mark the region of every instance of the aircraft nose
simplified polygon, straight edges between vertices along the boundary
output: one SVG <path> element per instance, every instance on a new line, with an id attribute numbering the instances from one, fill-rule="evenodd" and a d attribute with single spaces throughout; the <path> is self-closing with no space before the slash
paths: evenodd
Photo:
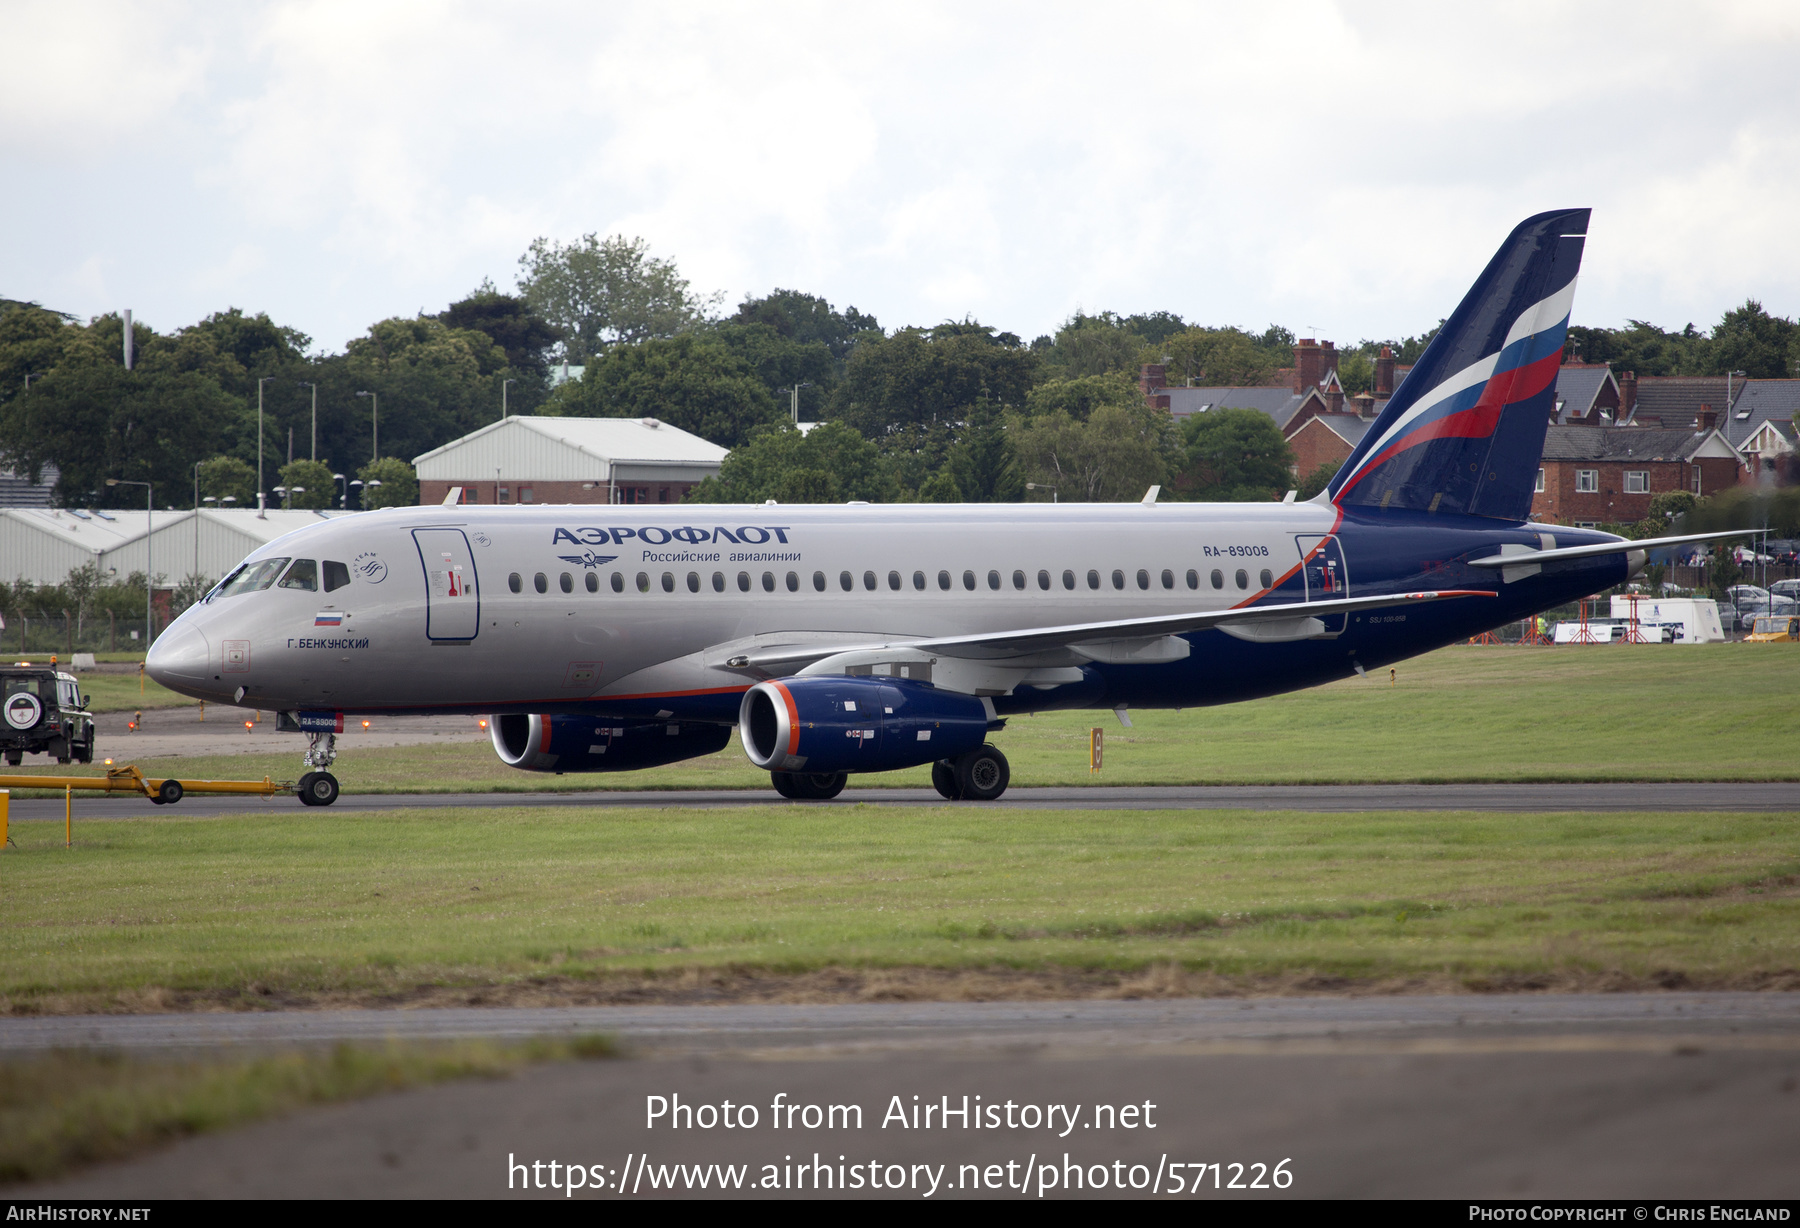
<path id="1" fill-rule="evenodd" d="M 150 677 L 160 684 L 176 690 L 207 681 L 211 650 L 205 635 L 193 626 L 178 621 L 157 638 L 150 648 L 146 658 L 145 668 Z"/>

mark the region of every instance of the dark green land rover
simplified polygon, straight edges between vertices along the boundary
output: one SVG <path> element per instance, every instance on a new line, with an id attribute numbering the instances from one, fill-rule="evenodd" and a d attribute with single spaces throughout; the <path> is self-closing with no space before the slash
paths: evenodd
<path id="1" fill-rule="evenodd" d="M 44 753 L 55 756 L 59 763 L 92 762 L 94 750 L 94 726 L 75 677 L 46 666 L 13 665 L 0 667 L 0 749 L 8 766 L 20 766 L 24 754 Z"/>

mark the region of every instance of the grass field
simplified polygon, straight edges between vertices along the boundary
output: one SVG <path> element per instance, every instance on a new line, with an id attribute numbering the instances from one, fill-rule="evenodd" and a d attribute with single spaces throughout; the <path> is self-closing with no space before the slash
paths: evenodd
<path id="1" fill-rule="evenodd" d="M 16 847 L 0 858 L 7 907 L 0 917 L 0 1010 L 11 1012 L 233 1008 L 296 1004 L 620 1001 L 701 996 L 1048 996 L 1348 987 L 1800 986 L 1800 815 L 1350 814 L 928 810 L 864 806 L 831 810 L 454 810 L 355 816 L 294 809 L 234 818 L 157 817 L 77 824 L 75 849 L 61 848 L 61 824 L 14 824 Z"/>
<path id="2" fill-rule="evenodd" d="M 164 688 L 146 676 L 140 681 L 137 674 L 107 674 L 84 672 L 78 675 L 81 690 L 89 697 L 89 711 L 98 713 L 126 711 L 195 705 L 197 701 Z"/>
<path id="3" fill-rule="evenodd" d="M 1109 712 L 1074 712 L 1015 718 L 992 739 L 1009 755 L 1016 785 L 1618 780 L 1800 780 L 1800 651 L 1788 645 L 1623 645 L 1534 649 L 1455 647 L 1400 664 L 1393 685 L 1385 672 L 1258 701 L 1204 709 L 1134 712 L 1129 730 Z M 487 746 L 430 746 L 362 751 L 351 733 L 334 770 L 348 792 L 405 792 L 708 788 L 768 788 L 768 774 L 754 770 L 735 742 L 719 754 L 642 772 L 584 776 L 524 773 L 503 766 Z M 296 736 L 292 754 L 137 761 L 149 776 L 293 779 L 304 745 Z M 929 786 L 928 768 L 852 778 L 852 787 Z M 1105 768 L 1095 776 L 1087 770 L 1087 730 L 1097 725 L 1106 730 Z M 119 754 L 117 745 L 101 745 L 101 755 Z"/>
<path id="4" fill-rule="evenodd" d="M 211 1054 L 189 1059 L 69 1050 L 31 1057 L 0 1060 L 0 1185 L 46 1179 L 81 1164 L 119 1159 L 178 1138 L 218 1131 L 309 1105 L 325 1104 L 454 1079 L 502 1077 L 533 1061 L 609 1057 L 614 1048 L 601 1037 L 508 1044 L 474 1041 L 437 1044 L 340 1045 L 328 1050 L 298 1048 L 272 1055 Z"/>

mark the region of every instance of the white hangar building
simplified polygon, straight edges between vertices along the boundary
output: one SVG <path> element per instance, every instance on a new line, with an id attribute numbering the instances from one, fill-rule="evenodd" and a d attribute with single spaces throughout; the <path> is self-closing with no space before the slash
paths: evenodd
<path id="1" fill-rule="evenodd" d="M 169 588 L 194 572 L 217 581 L 252 551 L 285 534 L 327 518 L 359 514 L 328 510 L 269 510 L 260 518 L 254 508 L 148 512 L 123 509 L 10 508 L 0 508 L 0 583 L 23 578 L 40 585 L 61 583 L 72 570 L 93 562 L 108 579 L 123 577 L 149 567 Z"/>
<path id="2" fill-rule="evenodd" d="M 729 450 L 656 419 L 517 416 L 505 418 L 415 458 L 422 505 L 441 503 L 453 488 L 461 487 L 463 502 L 498 503 L 676 503 L 698 482 L 717 474 Z"/>

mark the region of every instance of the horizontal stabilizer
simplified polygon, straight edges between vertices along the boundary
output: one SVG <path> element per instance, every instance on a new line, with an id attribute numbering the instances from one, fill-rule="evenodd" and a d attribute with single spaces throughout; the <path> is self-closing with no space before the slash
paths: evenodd
<path id="1" fill-rule="evenodd" d="M 1722 539 L 1748 536 L 1763 531 L 1757 528 L 1636 540 L 1623 540 L 1598 544 L 1537 551 L 1527 549 L 1469 561 L 1469 566 L 1479 568 L 1510 568 L 1568 559 L 1586 558 L 1642 550 L 1649 550 Z"/>
<path id="2" fill-rule="evenodd" d="M 969 636 L 784 647 L 779 649 L 733 657 L 725 664 L 732 669 L 795 667 L 841 653 L 898 649 L 923 650 L 949 657 L 995 660 L 1028 656 L 1100 641 L 1142 639 L 1217 628 L 1246 627 L 1265 622 L 1290 623 L 1298 619 L 1465 597 L 1491 598 L 1497 594 L 1483 590 L 1445 590 L 1259 606 L 1112 621 L 1023 629 Z"/>

